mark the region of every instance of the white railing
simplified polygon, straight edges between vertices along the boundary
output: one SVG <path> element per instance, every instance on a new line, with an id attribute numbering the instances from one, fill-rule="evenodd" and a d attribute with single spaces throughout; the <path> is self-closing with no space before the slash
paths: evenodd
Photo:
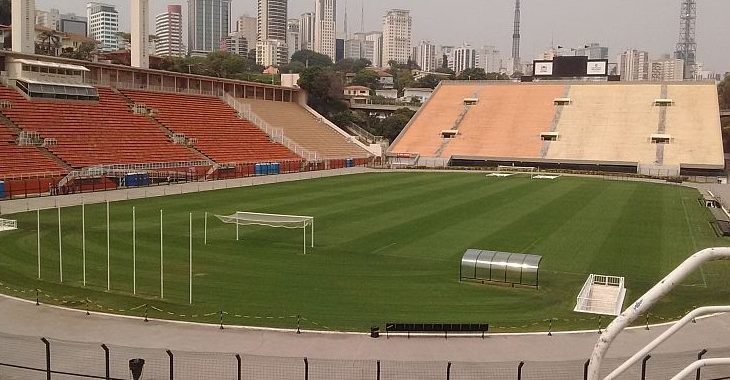
<path id="1" fill-rule="evenodd" d="M 360 138 L 365 140 L 369 143 L 378 143 L 386 139 L 381 136 L 376 136 L 364 129 L 355 124 L 351 123 L 346 127 L 349 129 Z"/>
<path id="2" fill-rule="evenodd" d="M 239 117 L 249 121 L 270 137 L 272 141 L 283 145 L 307 161 L 313 162 L 320 161 L 319 153 L 308 150 L 284 135 L 283 129 L 279 128 L 275 128 L 252 111 L 250 104 L 243 104 L 226 92 L 222 98 L 227 104 L 235 110 Z"/>
<path id="3" fill-rule="evenodd" d="M 83 168 L 71 171 L 65 177 L 59 181 L 58 186 L 64 186 L 74 179 L 85 177 L 96 177 L 104 175 L 117 174 L 123 174 L 142 171 L 170 169 L 194 167 L 207 166 L 211 166 L 215 164 L 210 161 L 184 161 L 182 162 L 143 163 L 108 165 L 103 165 Z"/>
<path id="4" fill-rule="evenodd" d="M 624 289 L 624 278 L 621 277 L 591 274 L 582 288 L 577 298 L 577 305 L 576 310 L 612 310 L 616 308 L 615 302 L 598 299 L 593 297 L 592 291 L 594 285 L 616 287 L 620 289 Z"/>
<path id="5" fill-rule="evenodd" d="M 177 93 L 197 95 L 203 95 L 220 97 L 224 95 L 223 89 L 212 90 L 194 89 L 184 89 L 180 88 L 151 85 L 147 85 L 146 83 L 137 83 L 109 81 L 103 81 L 89 80 L 89 84 L 100 86 L 108 86 L 120 89 L 147 91 L 170 93 Z"/>
<path id="6" fill-rule="evenodd" d="M 43 144 L 43 140 L 38 132 L 32 131 L 20 131 L 18 139 L 18 145 L 23 146 L 39 146 Z"/>
<path id="7" fill-rule="evenodd" d="M 0 109 L 7 109 L 12 108 L 12 104 L 10 101 L 6 100 L 2 100 L 1 102 L 0 100 Z"/>

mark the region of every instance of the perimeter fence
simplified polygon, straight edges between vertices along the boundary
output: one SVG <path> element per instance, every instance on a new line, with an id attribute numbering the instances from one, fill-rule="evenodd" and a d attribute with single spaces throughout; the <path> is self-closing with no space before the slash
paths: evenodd
<path id="1" fill-rule="evenodd" d="M 228 353 L 207 353 L 119 346 L 108 344 L 81 343 L 51 339 L 0 334 L 0 380 L 45 380 L 99 379 L 122 380 L 133 379 L 156 380 L 220 379 L 295 380 L 544 380 L 584 379 L 587 361 L 540 362 L 515 359 L 509 362 L 470 363 L 455 361 L 407 362 L 384 360 L 329 360 L 310 358 L 269 357 Z M 669 379 L 698 358 L 730 357 L 729 348 L 692 352 L 652 355 L 629 370 L 620 379 Z M 717 380 L 730 378 L 730 367 L 707 367 L 687 379 Z M 605 362 L 604 375 L 621 363 L 625 359 L 610 359 Z"/>

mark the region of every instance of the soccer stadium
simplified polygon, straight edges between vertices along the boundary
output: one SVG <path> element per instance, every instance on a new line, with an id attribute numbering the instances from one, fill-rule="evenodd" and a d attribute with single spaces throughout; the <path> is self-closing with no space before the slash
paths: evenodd
<path id="1" fill-rule="evenodd" d="M 0 50 L 0 379 L 524 379 L 730 379 L 729 312 L 730 247 L 726 249 L 730 219 L 717 89 L 714 82 L 613 82 L 606 69 L 602 75 L 581 72 L 511 81 L 443 81 L 389 147 L 361 141 L 308 106 L 306 91 L 298 88 Z M 575 66 L 576 60 L 554 60 L 556 74 L 562 64 Z"/>

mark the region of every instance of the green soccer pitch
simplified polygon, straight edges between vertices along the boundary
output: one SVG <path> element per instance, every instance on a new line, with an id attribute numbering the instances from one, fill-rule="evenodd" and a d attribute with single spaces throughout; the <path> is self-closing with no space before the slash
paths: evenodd
<path id="1" fill-rule="evenodd" d="M 41 302 L 140 316 L 147 310 L 150 317 L 216 323 L 223 309 L 225 324 L 296 328 L 299 314 L 302 328 L 359 331 L 388 322 L 419 322 L 490 323 L 496 332 L 547 330 L 547 319 L 554 319 L 553 329 L 597 328 L 597 317 L 574 313 L 575 299 L 589 273 L 625 276 L 628 290 L 626 306 L 691 254 L 705 247 L 728 245 L 726 240 L 716 237 L 709 223 L 711 215 L 699 204 L 697 190 L 671 185 L 566 177 L 551 180 L 535 180 L 526 175 L 489 179 L 482 173 L 374 173 L 328 178 L 184 195 L 112 203 L 110 209 L 110 279 L 111 291 L 107 291 L 107 255 L 106 204 L 86 205 L 86 288 L 82 284 L 82 236 L 81 207 L 62 208 L 63 284 L 60 280 L 57 210 L 41 210 L 41 280 L 37 279 L 36 212 L 9 216 L 18 220 L 18 230 L 0 234 L 0 292 L 34 301 L 38 288 Z M 460 256 L 469 248 L 543 255 L 539 290 L 459 282 Z M 713 263 L 691 277 L 652 311 L 651 323 L 678 317 L 694 306 L 730 303 L 729 265 Z M 238 211 L 314 216 L 316 245 L 302 256 L 302 230 L 241 226 L 239 242 L 235 237 L 235 225 L 223 224 L 212 215 L 228 215 Z M 189 216 L 193 212 L 193 304 L 189 306 Z M 160 299 L 160 209 L 164 209 L 164 299 Z M 133 292 L 132 207 L 136 208 L 136 297 Z M 204 213 L 208 211 L 208 244 L 204 246 Z"/>

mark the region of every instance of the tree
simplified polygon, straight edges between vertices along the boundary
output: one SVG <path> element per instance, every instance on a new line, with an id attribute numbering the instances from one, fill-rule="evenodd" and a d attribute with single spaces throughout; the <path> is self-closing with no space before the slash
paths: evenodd
<path id="1" fill-rule="evenodd" d="M 378 133 L 373 134 L 382 136 L 392 141 L 397 137 L 415 114 L 415 112 L 407 108 L 402 108 L 397 110 L 391 115 L 386 118 L 380 123 L 380 127 Z"/>
<path id="2" fill-rule="evenodd" d="M 437 73 L 448 74 L 452 76 L 455 76 L 455 72 L 452 69 L 448 68 L 448 63 L 444 63 L 446 64 L 442 67 L 436 68 L 435 71 Z"/>
<path id="3" fill-rule="evenodd" d="M 56 31 L 52 30 L 45 30 L 40 33 L 38 37 L 41 42 L 36 44 L 35 48 L 36 54 L 46 55 L 51 56 L 57 56 L 61 48 L 61 37 Z"/>
<path id="4" fill-rule="evenodd" d="M 718 85 L 719 108 L 725 110 L 730 109 L 730 76 L 726 76 L 724 80 Z M 726 152 L 730 152 L 730 121 L 726 118 L 722 120 L 722 129 L 723 143 Z"/>
<path id="5" fill-rule="evenodd" d="M 71 47 L 67 48 L 62 51 L 61 56 L 65 58 L 75 59 L 79 60 L 92 61 L 94 56 L 96 52 L 97 47 L 95 43 L 91 42 L 84 42 L 76 49 Z"/>
<path id="6" fill-rule="evenodd" d="M 335 71 L 343 73 L 355 73 L 359 72 L 367 67 L 371 66 L 371 61 L 364 59 L 356 59 L 358 60 L 350 59 L 342 59 L 335 64 L 334 69 Z"/>
<path id="7" fill-rule="evenodd" d="M 435 89 L 438 85 L 444 78 L 431 74 L 427 74 L 427 75 L 417 80 L 414 86 L 420 88 L 428 88 Z"/>
<path id="8" fill-rule="evenodd" d="M 293 61 L 299 62 L 305 65 L 305 67 L 311 68 L 314 67 L 328 67 L 333 65 L 332 59 L 326 55 L 314 52 L 314 51 L 309 50 L 301 50 L 294 53 L 289 61 L 295 62 Z"/>
<path id="9" fill-rule="evenodd" d="M 459 80 L 487 80 L 487 75 L 484 69 L 480 68 L 467 68 L 458 75 L 456 79 Z"/>
<path id="10" fill-rule="evenodd" d="M 298 61 L 293 61 L 285 65 L 280 66 L 280 69 L 279 67 L 281 73 L 300 73 L 306 69 L 305 65 L 302 63 Z"/>
<path id="11" fill-rule="evenodd" d="M 379 75 L 375 71 L 366 69 L 362 69 L 353 77 L 352 84 L 354 85 L 358 85 L 367 87 L 374 91 L 377 87 L 379 82 Z"/>
<path id="12" fill-rule="evenodd" d="M 327 117 L 342 111 L 347 108 L 346 104 L 342 101 L 343 97 L 343 83 L 340 75 L 329 68 L 319 67 L 311 67 L 304 70 L 300 75 L 299 86 L 307 92 L 309 96 L 309 105 L 323 115 Z"/>

